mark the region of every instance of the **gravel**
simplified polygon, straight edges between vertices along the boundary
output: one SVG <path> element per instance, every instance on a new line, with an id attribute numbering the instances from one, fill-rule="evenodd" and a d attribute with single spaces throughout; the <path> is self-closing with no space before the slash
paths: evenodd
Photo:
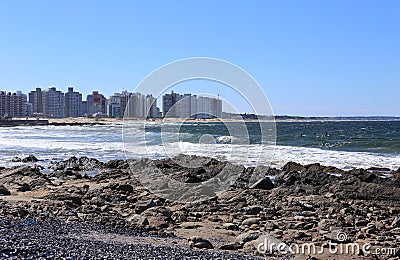
<path id="1" fill-rule="evenodd" d="M 123 243 L 114 241 L 107 239 L 90 239 L 84 235 L 93 232 L 104 234 L 106 238 L 110 234 L 139 238 L 149 237 L 148 233 L 129 230 L 117 229 L 93 223 L 67 223 L 53 219 L 45 221 L 37 221 L 26 219 L 17 220 L 6 218 L 0 218 L 0 259 L 65 259 L 259 259 L 259 258 L 244 254 L 218 250 L 207 250 L 193 249 L 177 245 L 170 246 L 164 245 L 157 245 L 149 243 Z"/>

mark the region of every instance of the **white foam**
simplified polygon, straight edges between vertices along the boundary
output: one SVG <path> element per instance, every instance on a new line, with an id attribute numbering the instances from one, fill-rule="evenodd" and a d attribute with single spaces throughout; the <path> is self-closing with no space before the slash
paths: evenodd
<path id="1" fill-rule="evenodd" d="M 304 164 L 319 163 L 344 169 L 358 168 L 381 167 L 396 169 L 400 168 L 400 155 L 387 155 L 374 153 L 338 151 L 289 146 L 271 146 L 249 145 L 233 142 L 236 137 L 228 136 L 217 137 L 218 144 L 179 142 L 179 133 L 165 133 L 165 144 L 158 143 L 159 133 L 153 132 L 145 132 L 146 138 L 143 133 L 144 127 L 143 123 L 130 124 L 124 137 L 122 135 L 122 125 L 94 126 L 47 126 L 0 128 L 0 165 L 9 167 L 14 156 L 22 157 L 32 154 L 40 159 L 65 158 L 72 156 L 91 156 L 103 161 L 116 158 L 121 159 L 125 158 L 125 149 L 129 158 L 138 157 L 162 158 L 182 153 L 208 156 L 248 166 L 261 165 L 270 165 L 274 167 L 281 167 L 288 162 L 292 161 Z M 191 134 L 180 133 L 182 138 L 192 138 Z M 150 123 L 150 126 L 156 126 L 160 123 Z"/>

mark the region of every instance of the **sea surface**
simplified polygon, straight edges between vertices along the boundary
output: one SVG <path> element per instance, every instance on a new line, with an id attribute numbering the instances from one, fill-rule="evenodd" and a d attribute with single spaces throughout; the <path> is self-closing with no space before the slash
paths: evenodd
<path id="1" fill-rule="evenodd" d="M 146 122 L 115 123 L 107 125 L 67 126 L 34 126 L 0 127 L 0 165 L 8 167 L 17 165 L 21 162 L 13 162 L 13 158 L 17 157 L 21 158 L 34 154 L 44 165 L 52 160 L 61 160 L 74 156 L 84 156 L 93 157 L 103 161 L 114 159 L 139 158 L 143 157 L 158 158 L 163 158 L 181 153 L 211 156 L 219 159 L 252 166 L 259 164 L 280 167 L 289 161 L 294 161 L 302 164 L 317 163 L 348 169 L 356 167 L 384 167 L 397 170 L 400 166 L 400 121 L 357 121 L 321 122 L 277 122 L 276 127 L 268 123 L 262 127 L 254 122 L 247 123 L 197 122 L 176 123 Z"/>

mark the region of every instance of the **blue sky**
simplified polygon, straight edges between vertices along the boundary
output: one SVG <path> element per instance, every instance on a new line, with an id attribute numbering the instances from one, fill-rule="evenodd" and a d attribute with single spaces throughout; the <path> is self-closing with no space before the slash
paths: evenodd
<path id="1" fill-rule="evenodd" d="M 93 90 L 99 90 L 107 96 L 124 89 L 131 90 L 148 74 L 159 67 L 175 60 L 202 56 L 220 58 L 236 64 L 251 74 L 261 85 L 268 97 L 275 114 L 304 115 L 400 115 L 400 1 L 201 1 L 34 1 L 0 0 L 0 89 L 11 91 L 20 90 L 27 92 L 38 86 L 45 88 L 53 85 L 65 91 L 70 84 L 86 95 Z M 218 93 L 241 110 L 247 110 L 238 97 L 229 93 Z M 218 92 L 218 86 L 204 86 Z"/>

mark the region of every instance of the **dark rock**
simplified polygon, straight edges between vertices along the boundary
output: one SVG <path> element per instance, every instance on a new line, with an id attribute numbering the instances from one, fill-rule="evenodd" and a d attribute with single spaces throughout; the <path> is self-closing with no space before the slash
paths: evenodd
<path id="1" fill-rule="evenodd" d="M 197 236 L 193 236 L 189 238 L 188 237 L 189 246 L 192 247 L 208 249 L 212 249 L 214 248 L 210 241 L 206 239 Z"/>
<path id="2" fill-rule="evenodd" d="M 242 208 L 240 211 L 243 212 L 248 215 L 256 215 L 262 211 L 263 209 L 263 207 L 255 205 L 254 206 L 250 206 Z"/>
<path id="3" fill-rule="evenodd" d="M 115 169 L 125 169 L 129 168 L 129 167 L 128 163 L 124 160 L 111 160 L 107 162 L 104 165 L 105 167 Z"/>
<path id="4" fill-rule="evenodd" d="M 2 185 L 0 183 L 0 195 L 4 195 L 6 196 L 11 195 L 11 192 L 6 188 Z"/>
<path id="5" fill-rule="evenodd" d="M 243 247 L 243 243 L 235 242 L 230 242 L 232 243 L 225 244 L 219 247 L 219 249 L 224 250 L 235 250 L 242 249 Z"/>
<path id="6" fill-rule="evenodd" d="M 270 179 L 271 178 L 266 177 L 261 179 L 255 183 L 249 188 L 253 189 L 257 189 L 270 190 L 274 188 L 274 184 L 273 183 Z"/>
<path id="7" fill-rule="evenodd" d="M 29 185 L 30 184 L 24 183 L 16 190 L 22 192 L 30 191 L 31 189 Z"/>
<path id="8" fill-rule="evenodd" d="M 396 217 L 392 223 L 391 226 L 395 228 L 398 227 L 400 227 L 400 217 Z"/>
<path id="9" fill-rule="evenodd" d="M 323 172 L 325 168 L 323 165 L 322 167 L 320 163 L 313 163 L 315 164 L 310 164 L 303 167 L 308 171 L 313 172 Z"/>
<path id="10" fill-rule="evenodd" d="M 304 168 L 301 164 L 294 162 L 289 162 L 285 164 L 282 169 L 285 172 L 299 172 L 303 170 Z"/>
<path id="11" fill-rule="evenodd" d="M 37 162 L 39 161 L 34 155 L 30 155 L 27 157 L 22 159 L 22 162 L 26 163 L 27 162 Z"/>
<path id="12" fill-rule="evenodd" d="M 345 171 L 336 167 L 332 166 L 328 166 L 324 168 L 323 171 L 325 173 L 332 173 L 341 174 L 345 172 Z"/>
<path id="13" fill-rule="evenodd" d="M 156 205 L 153 200 L 149 199 L 150 200 L 140 201 L 136 202 L 135 207 L 135 212 L 139 214 L 148 209 L 155 206 Z"/>
<path id="14" fill-rule="evenodd" d="M 96 159 L 94 158 L 82 157 L 78 158 L 74 156 L 73 157 L 58 163 L 54 166 L 51 168 L 54 170 L 62 170 L 68 168 L 70 168 L 75 171 L 90 170 L 95 168 L 98 169 L 104 168 L 104 164 Z"/>
<path id="15" fill-rule="evenodd" d="M 293 186 L 302 184 L 306 185 L 310 185 L 314 187 L 319 187 L 323 185 L 330 184 L 336 182 L 339 178 L 339 177 L 321 172 L 312 172 L 307 171 L 303 172 L 285 172 L 279 175 L 275 179 L 275 186 Z"/>
<path id="16" fill-rule="evenodd" d="M 133 193 L 134 189 L 132 185 L 126 184 L 121 184 L 123 185 L 119 185 L 117 189 L 117 190 L 122 191 L 124 191 L 130 194 Z"/>

